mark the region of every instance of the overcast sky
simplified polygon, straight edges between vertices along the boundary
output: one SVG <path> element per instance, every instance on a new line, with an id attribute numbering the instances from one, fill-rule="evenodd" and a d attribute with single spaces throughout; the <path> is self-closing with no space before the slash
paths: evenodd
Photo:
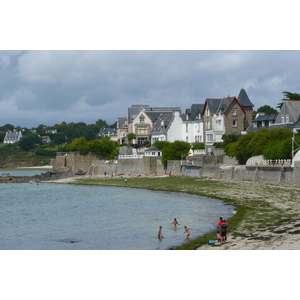
<path id="1" fill-rule="evenodd" d="M 300 92 L 300 54 L 297 36 L 298 9 L 292 1 L 287 0 L 285 6 L 273 2 L 271 14 L 269 3 L 253 0 L 250 5 L 241 7 L 239 1 L 231 0 L 206 3 L 190 0 L 183 5 L 181 1 L 152 1 L 146 4 L 136 0 L 85 1 L 83 6 L 80 1 L 47 1 L 48 6 L 34 0 L 22 1 L 16 0 L 5 3 L 1 8 L 5 12 L 0 19 L 0 27 L 6 29 L 2 31 L 0 50 L 0 126 L 7 123 L 30 128 L 43 124 L 51 126 L 63 122 L 83 122 L 93 125 L 99 118 L 112 125 L 119 117 L 125 116 L 127 107 L 133 104 L 147 104 L 154 107 L 179 106 L 183 112 L 194 103 L 204 103 L 206 98 L 217 97 L 238 96 L 240 89 L 244 88 L 256 109 L 265 104 L 275 108 L 283 96 L 283 91 Z"/>
<path id="2" fill-rule="evenodd" d="M 91 125 L 99 119 L 106 120 L 108 124 L 113 124 L 117 118 L 126 115 L 126 108 L 134 104 L 148 104 L 153 107 L 178 106 L 184 111 L 194 103 L 204 103 L 206 98 L 217 97 L 238 96 L 240 89 L 244 87 L 256 109 L 263 105 L 268 105 L 275 108 L 283 97 L 282 91 L 300 92 L 299 84 L 300 72 L 300 51 L 203 51 L 165 51 L 107 51 L 68 51 L 35 51 L 0 51 L 0 124 L 10 124 L 29 128 L 43 124 L 51 126 L 62 122 L 84 122 Z"/>

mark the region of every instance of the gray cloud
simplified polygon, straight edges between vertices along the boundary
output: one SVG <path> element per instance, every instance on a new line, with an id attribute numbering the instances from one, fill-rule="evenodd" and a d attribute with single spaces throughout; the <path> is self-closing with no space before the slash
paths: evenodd
<path id="1" fill-rule="evenodd" d="M 281 100 L 283 91 L 299 92 L 300 58 L 300 51 L 121 51 L 0 51 L 0 124 L 10 123 L 16 125 L 31 127 L 41 124 L 52 125 L 63 121 L 70 122 L 78 122 L 82 121 L 90 124 L 101 118 L 111 124 L 115 122 L 118 116 L 125 116 L 127 107 L 133 104 L 141 103 L 156 106 L 179 106 L 184 110 L 194 103 L 204 103 L 205 98 L 212 97 L 237 96 L 243 86 L 256 108 L 266 104 L 275 107 Z"/>

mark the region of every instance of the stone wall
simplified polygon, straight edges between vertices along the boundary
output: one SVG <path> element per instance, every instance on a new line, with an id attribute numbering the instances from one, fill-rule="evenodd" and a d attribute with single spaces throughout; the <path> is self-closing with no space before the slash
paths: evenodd
<path id="1" fill-rule="evenodd" d="M 83 156 L 77 151 L 72 153 L 58 153 L 53 165 L 53 171 L 60 173 L 70 172 L 74 174 L 81 174 L 100 175 L 106 173 L 108 175 L 122 174 L 127 175 L 131 174 L 140 175 L 162 174 L 171 172 L 172 175 L 180 175 L 192 177 L 204 177 L 231 180 L 262 181 L 267 181 L 277 183 L 291 183 L 296 184 L 300 183 L 300 161 L 294 162 L 294 168 L 290 167 L 259 167 L 240 165 L 231 165 L 227 164 L 230 158 L 218 156 L 210 156 L 192 157 L 192 159 L 179 161 L 169 161 L 166 170 L 159 157 L 144 157 L 140 159 L 120 159 L 117 161 L 102 161 L 97 159 L 94 155 L 90 154 Z"/>

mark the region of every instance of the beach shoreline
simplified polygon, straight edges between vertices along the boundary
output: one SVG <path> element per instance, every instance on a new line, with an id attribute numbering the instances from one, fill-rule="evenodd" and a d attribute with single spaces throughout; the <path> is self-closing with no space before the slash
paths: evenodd
<path id="1" fill-rule="evenodd" d="M 298 217 L 300 212 L 300 187 L 296 185 L 290 185 L 265 182 L 235 181 L 227 181 L 218 179 L 192 178 L 188 180 L 184 177 L 175 177 L 168 179 L 168 176 L 155 176 L 139 178 L 132 177 L 125 186 L 123 177 L 104 178 L 99 175 L 97 176 L 78 176 L 60 179 L 46 182 L 60 183 L 81 184 L 93 184 L 123 186 L 138 188 L 152 189 L 149 182 L 156 181 L 157 190 L 165 190 L 179 192 L 198 194 L 204 196 L 208 196 L 217 199 L 230 201 L 236 206 L 247 207 L 245 215 L 232 231 L 229 219 L 229 227 L 228 242 L 222 245 L 212 245 L 204 244 L 196 248 L 198 250 L 300 250 L 300 217 Z M 157 186 L 161 180 L 162 186 Z M 172 185 L 167 186 L 169 180 Z M 191 184 L 186 184 L 187 180 Z M 178 183 L 174 185 L 174 181 Z"/>

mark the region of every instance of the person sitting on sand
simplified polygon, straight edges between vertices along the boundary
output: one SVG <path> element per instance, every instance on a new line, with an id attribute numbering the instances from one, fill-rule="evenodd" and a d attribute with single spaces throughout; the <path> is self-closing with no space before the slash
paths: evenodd
<path id="1" fill-rule="evenodd" d="M 158 239 L 160 239 L 164 238 L 162 234 L 162 226 L 159 226 L 158 235 Z"/>
<path id="2" fill-rule="evenodd" d="M 187 228 L 187 226 L 184 226 L 184 230 L 185 228 L 184 233 L 186 233 L 186 239 L 189 239 L 190 233 L 191 228 Z"/>
<path id="3" fill-rule="evenodd" d="M 182 225 L 180 224 L 179 224 L 176 218 L 175 217 L 173 221 L 170 225 L 174 224 L 173 225 L 173 228 L 176 229 L 178 224 L 179 225 Z"/>

